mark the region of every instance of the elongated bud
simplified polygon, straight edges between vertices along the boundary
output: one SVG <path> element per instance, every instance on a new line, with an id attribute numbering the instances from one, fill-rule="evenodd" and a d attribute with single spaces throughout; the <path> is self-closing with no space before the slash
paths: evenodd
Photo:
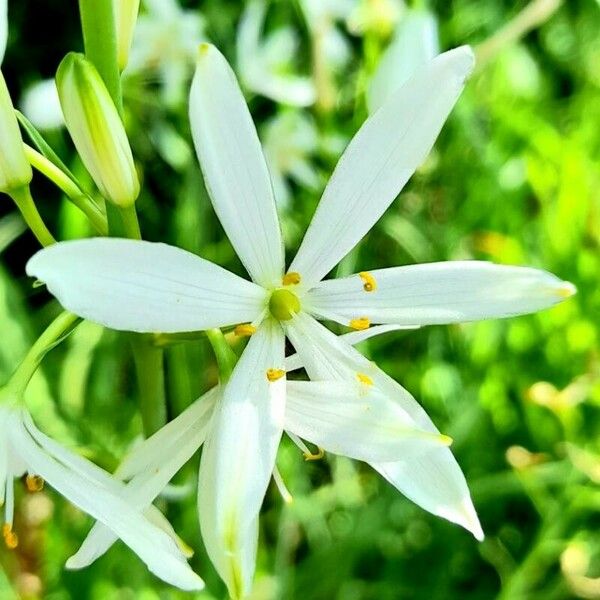
<path id="1" fill-rule="evenodd" d="M 28 185 L 32 178 L 32 171 L 24 150 L 23 142 L 11 99 L 3 76 L 0 71 L 0 191 L 7 193 Z"/>
<path id="2" fill-rule="evenodd" d="M 114 3 L 115 28 L 117 39 L 117 57 L 119 69 L 123 71 L 127 65 L 136 21 L 139 9 L 140 0 L 119 0 Z"/>
<path id="3" fill-rule="evenodd" d="M 70 53 L 62 60 L 57 72 L 56 81 L 61 105 L 68 131 L 85 166 L 103 195 L 112 202 L 122 207 L 131 206 L 137 198 L 140 188 L 131 150 L 123 124 L 116 108 L 100 76 L 93 65 L 82 54 Z"/>

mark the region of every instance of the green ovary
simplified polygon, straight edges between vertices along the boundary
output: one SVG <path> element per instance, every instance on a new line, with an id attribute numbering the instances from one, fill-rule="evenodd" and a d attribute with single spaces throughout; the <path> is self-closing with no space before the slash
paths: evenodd
<path id="1" fill-rule="evenodd" d="M 287 289 L 276 289 L 272 294 L 269 301 L 269 309 L 274 318 L 281 320 L 289 320 L 300 311 L 301 307 L 300 301 L 296 295 Z"/>

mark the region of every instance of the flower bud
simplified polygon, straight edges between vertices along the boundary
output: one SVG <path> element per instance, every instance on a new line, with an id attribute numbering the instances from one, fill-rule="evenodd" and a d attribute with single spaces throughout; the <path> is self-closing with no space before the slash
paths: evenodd
<path id="1" fill-rule="evenodd" d="M 129 53 L 136 21 L 139 9 L 140 0 L 121 0 L 114 3 L 115 28 L 117 40 L 117 57 L 119 69 L 123 71 L 128 63 Z"/>
<path id="2" fill-rule="evenodd" d="M 123 208 L 133 205 L 138 195 L 140 188 L 131 150 L 124 127 L 118 112 L 103 81 L 94 66 L 82 54 L 70 53 L 62 60 L 57 72 L 56 81 L 61 105 L 68 131 L 83 162 L 99 189 L 106 199 Z"/>
<path id="3" fill-rule="evenodd" d="M 25 155 L 23 142 L 11 99 L 3 76 L 0 71 L 0 191 L 8 193 L 14 190 L 28 185 L 32 178 L 32 171 L 29 163 Z"/>

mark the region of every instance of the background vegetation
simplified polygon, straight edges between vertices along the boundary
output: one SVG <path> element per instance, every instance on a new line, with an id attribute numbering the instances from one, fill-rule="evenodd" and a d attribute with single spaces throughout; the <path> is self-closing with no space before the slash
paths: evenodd
<path id="1" fill-rule="evenodd" d="M 467 43 L 478 47 L 482 61 L 428 160 L 356 252 L 340 265 L 340 272 L 437 260 L 476 258 L 545 268 L 576 284 L 580 294 L 563 305 L 535 316 L 390 334 L 368 342 L 361 348 L 421 401 L 440 429 L 455 438 L 453 449 L 467 477 L 487 537 L 481 545 L 460 528 L 432 516 L 410 503 L 367 466 L 331 455 L 307 464 L 292 443 L 281 446 L 278 464 L 295 501 L 285 505 L 274 486 L 269 490 L 263 511 L 255 599 L 357 600 L 428 599 L 532 599 L 600 598 L 600 446 L 600 359 L 598 351 L 600 292 L 600 171 L 600 6 L 595 0 L 568 0 L 520 40 L 492 37 L 528 4 L 498 0 L 430 1 L 439 22 L 442 49 Z M 243 273 L 211 209 L 191 147 L 185 96 L 168 98 L 154 71 L 128 77 L 125 87 L 126 122 L 144 184 L 138 206 L 144 238 L 173 243 Z M 141 430 L 132 358 L 125 336 L 86 323 L 48 358 L 30 390 L 30 403 L 39 427 L 111 470 Z M 333 101 L 302 109 L 287 108 L 248 90 L 249 103 L 263 140 L 270 139 L 272 160 L 284 170 L 300 154 L 312 174 L 312 182 L 289 180 L 289 199 L 281 203 L 288 252 L 294 252 L 341 150 L 366 116 L 365 88 L 390 35 L 386 24 L 360 21 L 360 9 L 378 2 L 355 1 L 349 19 L 337 19 L 335 27 L 346 41 L 349 56 L 331 75 Z M 0 598 L 171 599 L 187 597 L 153 578 L 138 559 L 120 543 L 85 572 L 66 572 L 62 566 L 89 530 L 90 520 L 49 490 L 30 495 L 23 489 L 17 493 L 16 525 L 22 542 L 15 551 L 0 549 Z M 59 307 L 43 288 L 35 289 L 24 273 L 25 262 L 38 245 L 22 225 L 7 196 L 0 204 L 0 381 L 6 378 Z M 10 38 L 3 69 L 15 101 L 32 82 L 52 75 L 65 52 L 82 47 L 76 1 L 10 2 Z M 165 351 L 169 414 L 174 416 L 217 380 L 214 362 L 205 339 L 168 346 Z M 197 551 L 191 563 L 208 584 L 200 599 L 224 598 L 224 589 L 201 548 L 195 505 L 197 458 L 179 474 L 164 507 L 177 532 Z M 185 1 L 186 9 L 203 14 L 204 34 L 236 62 L 236 30 L 245 2 Z M 61 239 L 92 235 L 81 215 L 38 175 L 32 190 L 50 229 Z M 300 74 L 315 75 L 311 38 L 300 0 L 271 2 L 266 23 L 267 32 L 290 25 L 300 38 L 294 65 Z M 300 118 L 306 120 L 309 141 L 301 149 L 288 147 L 286 135 L 272 130 L 273 117 Z M 66 133 L 58 127 L 44 134 L 68 165 L 85 179 Z"/>

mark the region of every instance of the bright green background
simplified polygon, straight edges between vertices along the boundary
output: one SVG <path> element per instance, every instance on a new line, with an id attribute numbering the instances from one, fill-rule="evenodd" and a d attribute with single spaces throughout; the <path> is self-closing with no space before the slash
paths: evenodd
<path id="1" fill-rule="evenodd" d="M 376 227 L 340 268 L 345 271 L 437 260 L 476 258 L 545 268 L 576 284 L 580 294 L 561 306 L 538 315 L 460 326 L 436 327 L 375 339 L 360 348 L 416 396 L 442 431 L 454 437 L 453 449 L 466 475 L 487 537 L 480 545 L 464 530 L 426 513 L 406 500 L 365 465 L 330 455 L 318 463 L 305 463 L 294 445 L 283 443 L 278 463 L 295 501 L 285 507 L 274 486 L 268 490 L 262 517 L 258 567 L 254 597 L 315 600 L 468 599 L 531 599 L 600 598 L 600 559 L 599 518 L 600 497 L 598 324 L 600 261 L 599 151 L 600 147 L 600 9 L 595 0 L 571 0 L 520 43 L 507 46 L 472 78 L 430 157 Z M 44 362 L 44 375 L 33 382 L 29 401 L 39 427 L 112 470 L 141 428 L 130 350 L 124 336 L 86 324 Z M 91 521 L 49 490 L 32 497 L 18 485 L 16 526 L 22 543 L 14 553 L 0 548 L 0 598 L 144 599 L 189 597 L 162 584 L 121 544 L 84 572 L 65 572 L 62 565 L 88 531 Z M 151 124 L 164 124 L 190 142 L 185 106 L 169 109 L 161 105 L 151 81 L 137 81 L 126 87 L 127 122 L 134 152 L 145 177 L 138 206 L 144 238 L 173 242 L 241 273 L 240 266 L 216 222 L 203 188 L 195 158 L 170 167 L 147 135 Z M 43 289 L 32 289 L 23 265 L 37 247 L 30 233 L 14 238 L 19 229 L 9 198 L 2 197 L 0 228 L 0 374 L 5 379 L 58 308 Z M 81 48 L 76 3 L 26 1 L 11 3 L 11 38 L 3 68 L 15 97 L 25 84 L 52 74 L 65 51 Z M 329 115 L 310 110 L 323 142 L 335 135 L 348 140 L 365 116 L 363 83 L 385 41 L 348 35 L 354 53 L 348 68 L 338 76 L 338 106 Z M 431 3 L 439 18 L 443 48 L 483 42 L 527 3 L 457 0 Z M 176 414 L 216 380 L 216 369 L 205 340 L 170 347 L 166 353 L 170 416 Z M 206 579 L 208 591 L 197 598 L 224 598 L 224 590 L 202 549 L 195 510 L 196 458 L 175 480 L 188 491 L 183 500 L 164 505 L 178 533 L 197 550 L 191 564 Z M 37 176 L 33 193 L 52 231 L 62 239 L 87 235 L 85 226 L 55 190 Z M 236 24 L 243 2 L 200 2 L 208 36 L 233 60 Z M 320 194 L 294 186 L 293 202 L 283 216 L 289 257 L 293 254 Z M 291 23 L 303 38 L 299 64 L 310 71 L 306 27 L 294 2 L 274 2 L 267 26 Z M 259 128 L 282 108 L 267 100 L 248 96 Z M 324 149 L 311 157 L 324 185 L 338 157 Z M 67 136 L 59 132 L 48 137 L 61 156 L 80 171 Z M 163 155 L 174 151 L 167 140 Z"/>

